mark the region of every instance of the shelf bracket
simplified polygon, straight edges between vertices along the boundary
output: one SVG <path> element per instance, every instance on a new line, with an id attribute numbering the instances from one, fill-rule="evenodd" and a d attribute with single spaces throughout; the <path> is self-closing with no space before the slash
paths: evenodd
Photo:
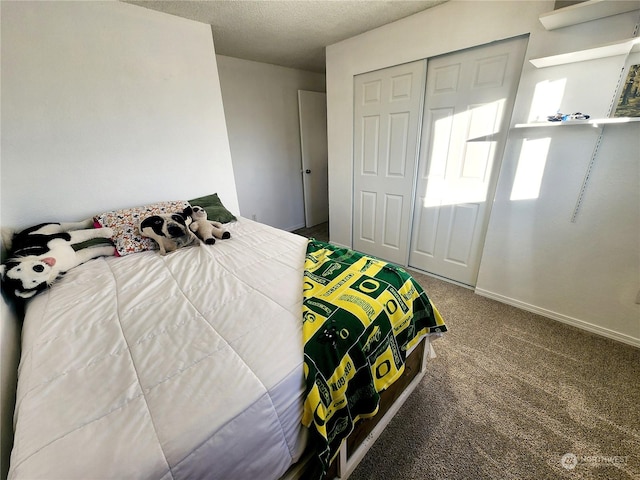
<path id="1" fill-rule="evenodd" d="M 594 167 L 602 140 L 605 128 L 605 124 L 600 125 L 600 131 L 593 151 L 590 159 L 584 179 L 579 192 L 577 201 L 571 217 L 571 223 L 576 223 L 578 215 L 581 209 L 585 194 L 588 186 L 592 171 Z M 608 118 L 612 115 L 621 85 L 624 77 L 625 67 L 622 67 L 609 107 Z M 634 30 L 634 35 L 637 35 L 638 29 L 638 22 Z"/>
<path id="2" fill-rule="evenodd" d="M 584 179 L 578 195 L 578 198 L 571 217 L 571 222 L 576 223 L 578 215 L 581 209 L 584 197 L 598 153 L 603 136 L 604 126 L 602 126 L 595 145 L 592 155 L 590 159 Z"/>

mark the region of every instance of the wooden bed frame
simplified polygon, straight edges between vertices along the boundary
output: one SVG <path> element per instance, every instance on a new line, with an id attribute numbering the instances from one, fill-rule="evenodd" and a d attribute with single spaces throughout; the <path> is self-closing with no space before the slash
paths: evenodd
<path id="1" fill-rule="evenodd" d="M 424 337 L 413 349 L 406 358 L 405 369 L 401 377 L 382 393 L 378 413 L 373 417 L 358 421 L 349 437 L 343 443 L 337 455 L 323 480 L 347 479 L 353 472 L 371 447 L 425 375 L 427 360 L 434 357 L 435 353 L 432 348 L 430 337 Z M 299 462 L 292 466 L 280 480 L 296 480 L 305 478 L 306 469 L 311 453 L 307 453 Z"/>

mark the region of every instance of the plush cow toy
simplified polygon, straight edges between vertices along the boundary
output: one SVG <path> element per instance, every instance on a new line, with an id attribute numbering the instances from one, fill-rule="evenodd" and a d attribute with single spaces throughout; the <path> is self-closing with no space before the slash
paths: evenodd
<path id="1" fill-rule="evenodd" d="M 188 216 L 192 218 L 192 223 L 188 226 L 194 234 L 207 245 L 213 245 L 217 239 L 229 239 L 231 236 L 230 232 L 224 230 L 222 223 L 208 220 L 206 210 L 199 206 L 189 206 L 183 211 L 183 215 Z"/>
<path id="2" fill-rule="evenodd" d="M 37 225 L 17 233 L 13 237 L 8 260 L 0 266 L 0 277 L 5 292 L 14 299 L 25 300 L 48 288 L 62 275 L 69 270 L 99 256 L 110 256 L 116 254 L 113 245 L 104 243 L 75 251 L 73 245 L 100 238 L 109 239 L 113 236 L 113 230 L 109 228 L 92 229 L 92 219 L 83 222 L 71 223 L 50 223 Z"/>

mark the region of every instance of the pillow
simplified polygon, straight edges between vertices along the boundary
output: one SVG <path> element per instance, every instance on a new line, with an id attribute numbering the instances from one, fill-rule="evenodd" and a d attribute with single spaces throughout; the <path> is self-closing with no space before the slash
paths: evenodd
<path id="1" fill-rule="evenodd" d="M 186 201 L 173 201 L 169 202 L 161 202 L 144 206 L 106 212 L 96 216 L 94 220 L 96 227 L 111 227 L 114 231 L 114 235 L 113 240 L 116 250 L 118 256 L 124 256 L 133 253 L 158 249 L 156 242 L 149 238 L 141 236 L 139 229 L 139 223 L 146 217 L 152 215 L 181 212 L 190 204 Z"/>
<path id="2" fill-rule="evenodd" d="M 207 213 L 207 220 L 216 221 L 223 223 L 227 223 L 238 219 L 230 212 L 226 209 L 220 200 L 217 193 L 213 194 L 191 200 L 188 202 L 193 206 L 201 206 Z"/>

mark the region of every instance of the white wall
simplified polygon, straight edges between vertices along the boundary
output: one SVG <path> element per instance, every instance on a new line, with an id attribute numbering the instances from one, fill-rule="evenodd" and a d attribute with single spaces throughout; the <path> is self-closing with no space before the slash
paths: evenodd
<path id="1" fill-rule="evenodd" d="M 634 303 L 640 284 L 640 202 L 638 148 L 640 124 L 636 123 L 624 126 L 607 127 L 583 206 L 575 224 L 569 221 L 597 138 L 596 130 L 563 130 L 552 135 L 539 196 L 528 200 L 512 201 L 511 194 L 524 136 L 531 136 L 531 131 L 512 130 L 506 148 L 477 283 L 477 292 L 628 343 L 640 345 L 640 306 Z M 539 14 L 553 9 L 553 2 L 543 1 L 476 2 L 452 1 L 400 21 L 328 47 L 327 52 L 330 223 L 331 241 L 351 246 L 353 110 L 353 75 L 524 34 L 530 34 L 526 59 L 579 49 L 632 37 L 638 11 L 551 32 L 545 31 L 538 19 Z M 545 106 L 568 113 L 583 111 L 595 117 L 606 116 L 625 57 L 615 57 L 549 69 L 536 69 L 525 61 L 511 124 L 527 122 L 531 117 L 536 88 L 548 80 L 566 81 L 566 89 L 555 104 Z"/>
<path id="2" fill-rule="evenodd" d="M 44 221 L 61 221 L 85 218 L 104 210 L 138 205 L 159 200 L 188 199 L 217 191 L 230 211 L 239 211 L 210 26 L 118 2 L 4 2 L 0 2 L 2 40 L 1 77 L 2 96 L 0 188 L 1 226 L 20 227 Z M 12 420 L 20 326 L 5 302 L 0 298 L 1 390 L 1 478 L 5 478 L 13 433 Z"/>
<path id="3" fill-rule="evenodd" d="M 321 74 L 218 55 L 217 60 L 238 196 L 241 215 L 248 218 L 255 216 L 258 221 L 287 230 L 292 230 L 305 226 L 301 166 L 301 153 L 297 90 L 325 91 L 325 76 Z"/>
<path id="4" fill-rule="evenodd" d="M 570 221 L 598 138 L 599 129 L 566 128 L 543 131 L 521 130 L 512 131 L 505 154 L 483 255 L 477 286 L 477 292 L 628 343 L 640 345 L 640 305 L 634 303 L 640 284 L 640 122 L 624 125 L 609 125 L 605 128 L 581 207 L 574 222 Z M 625 57 L 619 56 L 537 70 L 527 62 L 524 70 L 514 114 L 515 122 L 525 122 L 534 115 L 539 103 L 535 96 L 536 89 L 556 84 L 559 94 L 556 104 L 545 107 L 563 112 L 585 111 L 595 118 L 608 117 Z M 537 56 L 561 53 L 632 37 L 640 11 L 634 12 L 532 36 L 531 48 Z M 548 155 L 540 154 L 544 172 L 538 195 L 531 199 L 511 200 L 515 177 L 522 160 L 523 144 L 532 141 L 549 143 Z M 625 63 L 640 63 L 639 53 Z M 554 96 L 547 93 L 545 101 Z"/>
<path id="5" fill-rule="evenodd" d="M 98 1 L 94 2 L 2 2 L 2 120 L 1 221 L 3 226 L 24 226 L 43 221 L 78 220 L 108 209 L 133 206 L 161 200 L 184 199 L 217 192 L 231 211 L 239 211 L 210 26 L 123 3 Z"/>

